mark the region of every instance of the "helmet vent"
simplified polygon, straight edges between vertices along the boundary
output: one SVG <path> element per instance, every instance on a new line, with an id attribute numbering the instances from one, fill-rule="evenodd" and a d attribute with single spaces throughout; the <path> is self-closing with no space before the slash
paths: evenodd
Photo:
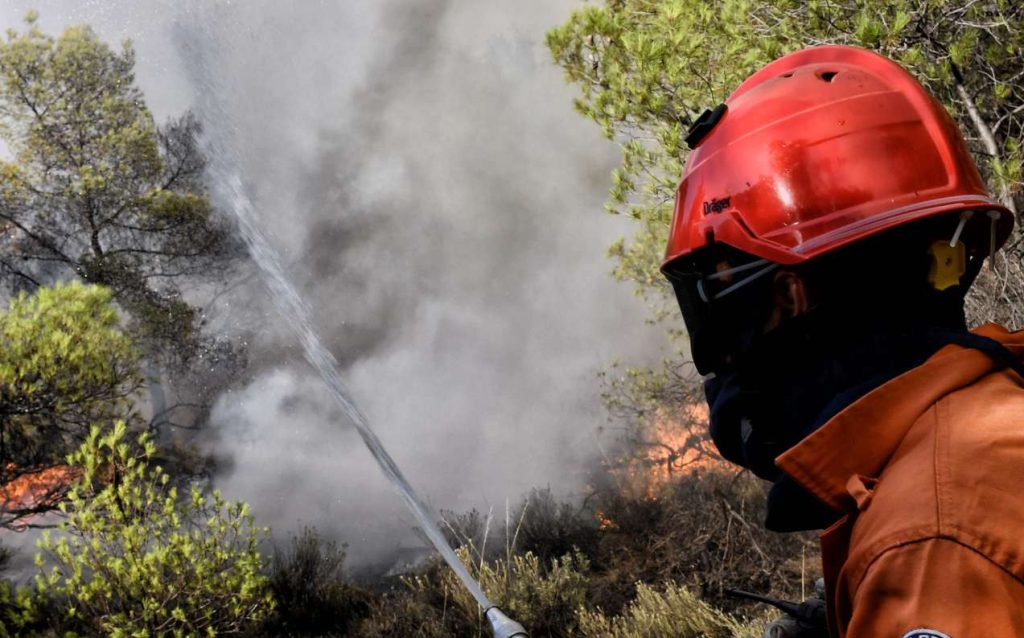
<path id="1" fill-rule="evenodd" d="M 839 73 L 835 71 L 828 71 L 820 74 L 819 76 L 823 81 L 831 83 L 835 77 Z"/>
<path id="2" fill-rule="evenodd" d="M 793 71 L 782 74 L 780 77 L 785 78 L 789 78 L 793 76 Z"/>

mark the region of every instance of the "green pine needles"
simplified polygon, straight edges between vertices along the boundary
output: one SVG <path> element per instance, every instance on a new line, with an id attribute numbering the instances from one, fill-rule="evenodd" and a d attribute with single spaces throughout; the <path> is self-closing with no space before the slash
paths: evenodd
<path id="1" fill-rule="evenodd" d="M 784 53 L 819 44 L 848 44 L 870 48 L 903 64 L 938 97 L 959 122 L 992 193 L 1015 210 L 1024 210 L 1024 74 L 1020 73 L 1024 44 L 1024 5 L 1013 0 L 967 3 L 949 0 L 724 0 L 712 3 L 695 0 L 609 0 L 581 6 L 565 24 L 549 31 L 546 41 L 556 63 L 564 69 L 566 80 L 580 89 L 575 108 L 622 146 L 622 165 L 612 174 L 608 210 L 637 219 L 635 235 L 611 246 L 617 278 L 635 283 L 638 292 L 652 304 L 656 320 L 675 310 L 658 268 L 665 245 L 675 191 L 688 152 L 682 140 L 690 126 L 703 110 L 719 104 L 750 74 Z M 977 320 L 995 318 L 1014 325 L 1024 323 L 1024 290 L 1013 286 L 1022 256 L 1018 246 L 1007 261 L 1015 269 L 997 281 L 983 280 L 972 310 Z"/>

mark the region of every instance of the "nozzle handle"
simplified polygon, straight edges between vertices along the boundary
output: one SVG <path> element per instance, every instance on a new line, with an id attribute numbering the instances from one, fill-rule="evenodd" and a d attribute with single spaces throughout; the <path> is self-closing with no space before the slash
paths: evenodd
<path id="1" fill-rule="evenodd" d="M 809 599 L 801 603 L 797 603 L 781 600 L 744 591 L 730 589 L 725 591 L 729 595 L 764 603 L 775 607 L 797 620 L 801 626 L 809 628 L 824 628 L 827 624 L 827 612 L 825 600 L 819 599 Z"/>
<path id="2" fill-rule="evenodd" d="M 794 617 L 799 617 L 800 604 L 782 600 L 744 591 L 731 589 L 727 589 L 726 593 L 731 596 L 742 598 L 770 605 Z"/>
<path id="3" fill-rule="evenodd" d="M 494 638 L 528 638 L 528 635 L 523 626 L 511 619 L 495 606 L 493 606 L 485 610 L 485 615 L 491 625 Z"/>

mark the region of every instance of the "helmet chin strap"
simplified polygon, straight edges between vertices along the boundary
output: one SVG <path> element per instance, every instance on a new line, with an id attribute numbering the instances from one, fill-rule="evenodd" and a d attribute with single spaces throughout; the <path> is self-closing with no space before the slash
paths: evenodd
<path id="1" fill-rule="evenodd" d="M 973 211 L 968 210 L 961 213 L 959 222 L 953 236 L 950 241 L 949 246 L 952 248 L 956 247 L 967 222 L 973 217 Z"/>
<path id="2" fill-rule="evenodd" d="M 996 263 L 995 259 L 997 251 L 997 225 L 1001 215 L 996 211 L 989 211 L 987 216 L 991 219 L 990 228 L 990 238 L 989 257 L 992 270 L 995 271 Z"/>

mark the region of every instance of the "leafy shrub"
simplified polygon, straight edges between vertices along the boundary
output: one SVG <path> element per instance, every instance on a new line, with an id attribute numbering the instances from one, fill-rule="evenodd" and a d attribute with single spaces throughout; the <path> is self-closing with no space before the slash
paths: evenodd
<path id="1" fill-rule="evenodd" d="M 9 583 L 5 581 L 0 581 L 0 638 L 6 638 L 17 636 L 35 635 L 45 615 L 46 600 L 38 600 L 28 588 L 15 588 Z"/>
<path id="2" fill-rule="evenodd" d="M 36 598 L 54 605 L 53 626 L 59 633 L 78 632 L 88 635 L 138 636 L 181 636 L 237 634 L 247 630 L 266 616 L 273 606 L 257 545 L 259 538 L 245 504 L 225 502 L 217 492 L 208 497 L 193 485 L 188 496 L 181 499 L 162 467 L 149 465 L 156 448 L 146 433 L 133 442 L 126 438 L 126 425 L 119 423 L 106 433 L 96 426 L 79 449 L 67 461 L 83 471 L 60 508 L 67 516 L 56 536 L 46 533 L 38 542 Z"/>
<path id="3" fill-rule="evenodd" d="M 0 525 L 14 528 L 57 502 L 61 490 L 55 485 L 52 493 L 23 501 L 16 497 L 19 478 L 32 482 L 34 473 L 57 465 L 85 439 L 93 423 L 132 418 L 131 396 L 139 388 L 138 355 L 129 338 L 118 330 L 118 315 L 111 303 L 112 293 L 105 288 L 72 282 L 38 289 L 31 296 L 23 292 L 8 301 L 6 312 L 0 313 L 0 482 L 4 488 Z"/>
<path id="4" fill-rule="evenodd" d="M 625 610 L 621 616 L 608 618 L 600 611 L 581 611 L 579 620 L 582 636 L 590 638 L 758 638 L 763 628 L 756 624 L 746 625 L 702 601 L 685 587 L 670 583 L 662 593 L 642 583 L 637 585 L 636 598 Z"/>
<path id="5" fill-rule="evenodd" d="M 352 623 L 366 615 L 369 609 L 367 596 L 344 582 L 343 574 L 345 551 L 333 542 L 322 540 L 315 529 L 305 528 L 300 535 L 293 537 L 289 549 L 275 551 L 268 584 L 276 602 L 276 612 L 266 625 L 265 634 L 277 636 L 312 636 L 345 635 Z"/>

